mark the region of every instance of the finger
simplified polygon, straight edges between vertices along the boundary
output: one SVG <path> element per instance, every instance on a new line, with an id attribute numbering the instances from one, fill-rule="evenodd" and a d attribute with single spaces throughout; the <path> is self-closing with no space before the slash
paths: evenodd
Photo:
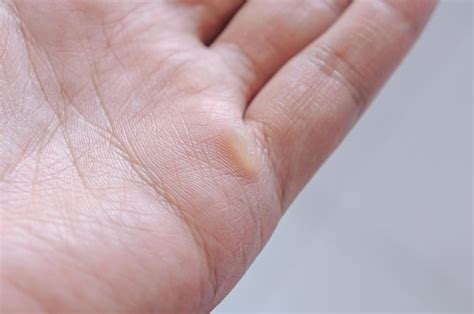
<path id="1" fill-rule="evenodd" d="M 351 0 L 282 0 L 278 1 L 266 0 L 247 2 L 234 17 L 222 33 L 211 46 L 216 51 L 227 61 L 232 70 L 240 79 L 243 92 L 248 101 L 272 75 L 277 71 L 280 66 L 314 39 L 320 35 L 334 22 Z"/>
<path id="2" fill-rule="evenodd" d="M 192 15 L 194 18 L 194 27 L 201 40 L 206 44 L 210 43 L 222 30 L 228 21 L 243 4 L 244 0 L 182 0 L 178 2 L 178 6 L 183 6 L 192 11 Z"/>
<path id="3" fill-rule="evenodd" d="M 340 141 L 413 43 L 427 20 L 435 4 L 433 0 L 361 0 L 353 3 L 331 29 L 292 60 L 273 78 L 250 105 L 246 113 L 246 118 L 261 135 L 274 167 L 275 173 L 281 184 L 282 200 L 286 206 Z"/>

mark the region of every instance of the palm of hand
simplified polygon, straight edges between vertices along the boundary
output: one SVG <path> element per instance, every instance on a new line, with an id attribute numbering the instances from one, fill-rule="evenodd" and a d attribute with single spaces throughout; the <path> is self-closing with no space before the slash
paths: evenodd
<path id="1" fill-rule="evenodd" d="M 247 104 L 269 77 L 317 33 L 302 38 L 286 51 L 260 59 L 251 58 L 238 44 L 223 40 L 209 48 L 202 44 L 217 35 L 219 27 L 238 6 L 237 2 L 218 11 L 192 4 L 111 4 L 72 0 L 55 7 L 50 2 L 36 7 L 21 2 L 4 8 L 1 18 L 9 32 L 0 35 L 3 73 L 0 77 L 2 142 L 0 165 L 0 202 L 2 209 L 3 265 L 12 271 L 4 274 L 12 299 L 22 300 L 25 308 L 64 309 L 81 307 L 74 300 L 81 299 L 85 309 L 153 309 L 175 311 L 209 310 L 228 292 L 258 253 L 272 232 L 283 210 L 350 126 L 359 109 L 353 103 L 371 94 L 358 91 L 372 88 L 351 83 L 352 78 L 341 79 L 330 73 L 351 72 L 338 58 L 324 56 L 326 50 L 318 49 L 320 80 L 304 82 L 304 71 L 291 69 L 264 92 L 246 110 Z M 333 97 L 338 108 L 320 106 L 318 118 L 304 119 L 303 108 L 308 109 L 308 100 L 323 103 L 322 98 L 333 95 L 327 91 L 320 100 L 311 98 L 311 83 L 345 88 L 346 92 Z M 273 98 L 285 98 L 276 91 L 296 80 L 301 91 L 281 101 L 295 103 L 293 111 L 282 105 L 270 106 Z M 49 289 L 41 289 L 42 281 L 33 274 L 49 271 Z M 277 60 L 262 69 L 264 58 Z M 285 121 L 294 129 L 282 126 Z"/>

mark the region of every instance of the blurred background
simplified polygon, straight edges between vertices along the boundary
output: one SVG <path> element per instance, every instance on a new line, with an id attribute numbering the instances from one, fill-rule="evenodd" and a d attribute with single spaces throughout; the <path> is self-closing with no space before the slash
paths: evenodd
<path id="1" fill-rule="evenodd" d="M 358 125 L 293 204 L 282 220 L 272 239 L 241 281 L 214 312 L 443 312 L 450 313 L 472 312 L 472 136 L 473 82 L 472 78 L 473 4 L 472 0 L 446 0 L 441 2 L 425 33 Z"/>

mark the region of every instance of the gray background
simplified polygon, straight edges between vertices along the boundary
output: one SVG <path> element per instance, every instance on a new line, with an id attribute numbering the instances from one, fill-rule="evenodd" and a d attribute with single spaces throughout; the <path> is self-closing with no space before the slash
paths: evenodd
<path id="1" fill-rule="evenodd" d="M 358 125 L 294 203 L 281 222 L 272 239 L 241 281 L 215 311 L 252 312 L 266 311 L 355 312 L 385 311 L 438 312 L 472 312 L 472 306 L 472 116 L 472 2 L 468 0 L 446 0 L 441 3 L 424 35 Z"/>

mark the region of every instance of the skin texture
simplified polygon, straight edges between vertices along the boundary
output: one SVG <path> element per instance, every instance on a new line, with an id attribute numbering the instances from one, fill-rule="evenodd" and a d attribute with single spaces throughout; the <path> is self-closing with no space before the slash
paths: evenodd
<path id="1" fill-rule="evenodd" d="M 312 0 L 250 1 L 245 4 L 236 0 L 127 1 L 83 0 L 0 0 L 0 122 L 1 312 L 111 312 L 208 313 L 230 291 L 266 243 L 285 209 L 346 134 L 416 39 L 436 4 L 430 0 Z"/>

